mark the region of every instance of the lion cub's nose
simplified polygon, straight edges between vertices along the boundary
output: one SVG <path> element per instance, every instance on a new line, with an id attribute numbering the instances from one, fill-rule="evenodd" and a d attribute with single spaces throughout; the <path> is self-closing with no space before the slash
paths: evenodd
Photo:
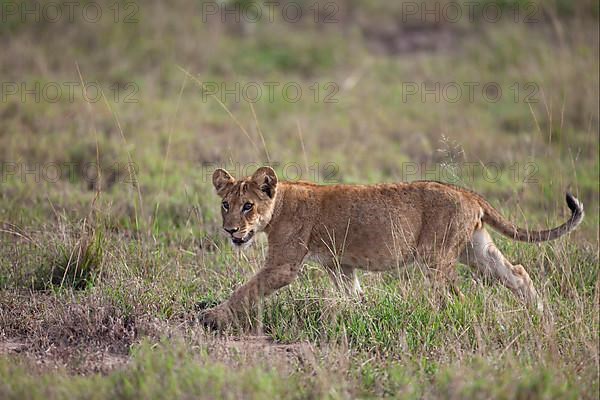
<path id="1" fill-rule="evenodd" d="M 225 231 L 232 235 L 240 229 L 237 227 L 235 228 L 224 228 Z"/>

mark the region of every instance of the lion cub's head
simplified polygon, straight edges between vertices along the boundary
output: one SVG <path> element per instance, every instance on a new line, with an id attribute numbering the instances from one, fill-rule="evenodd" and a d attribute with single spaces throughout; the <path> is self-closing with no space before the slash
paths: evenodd
<path id="1" fill-rule="evenodd" d="M 270 220 L 273 212 L 278 180 L 275 171 L 270 167 L 260 167 L 252 176 L 236 180 L 224 169 L 217 169 L 213 174 L 213 184 L 218 194 L 222 199 L 222 205 L 221 209 L 223 221 L 223 228 L 231 236 L 231 240 L 234 246 L 242 248 L 249 246 L 255 234 L 263 230 Z"/>

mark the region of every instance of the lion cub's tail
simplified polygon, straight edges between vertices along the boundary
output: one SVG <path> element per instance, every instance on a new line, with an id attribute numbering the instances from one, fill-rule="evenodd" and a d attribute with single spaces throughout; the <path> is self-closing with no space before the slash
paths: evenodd
<path id="1" fill-rule="evenodd" d="M 483 222 L 488 224 L 502 234 L 513 239 L 530 243 L 554 240 L 574 230 L 582 221 L 584 216 L 584 212 L 582 203 L 570 193 L 566 193 L 566 201 L 568 206 L 572 213 L 571 217 L 567 221 L 561 225 L 551 229 L 539 231 L 529 231 L 526 229 L 518 227 L 506 219 L 483 198 L 478 196 L 478 200 L 484 212 Z"/>

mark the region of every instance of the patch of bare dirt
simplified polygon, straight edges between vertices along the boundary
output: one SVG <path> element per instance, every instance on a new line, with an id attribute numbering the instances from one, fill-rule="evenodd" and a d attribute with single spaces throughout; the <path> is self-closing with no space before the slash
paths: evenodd
<path id="1" fill-rule="evenodd" d="M 13 357 L 23 360 L 29 365 L 33 365 L 42 370 L 50 370 L 61 369 L 73 374 L 84 375 L 97 373 L 107 374 L 116 369 L 125 367 L 132 360 L 128 354 L 113 352 L 108 348 L 72 346 L 57 344 L 51 344 L 45 349 L 40 349 L 35 343 L 26 339 L 4 338 L 0 340 L 0 357 Z M 308 343 L 301 343 L 285 344 L 277 343 L 267 336 L 214 337 L 202 334 L 193 340 L 194 345 L 206 348 L 212 359 L 228 364 L 243 364 L 249 362 L 260 362 L 288 369 L 290 373 L 299 368 L 309 368 L 316 363 L 313 346 Z"/>
<path id="2" fill-rule="evenodd" d="M 152 313 L 144 303 L 129 302 L 135 305 L 127 314 L 98 293 L 58 297 L 49 293 L 0 291 L 0 357 L 16 357 L 44 369 L 63 369 L 73 374 L 107 373 L 127 365 L 130 361 L 131 349 L 143 341 L 154 343 L 170 342 L 183 344 L 193 350 L 204 349 L 213 360 L 229 364 L 237 364 L 250 361 L 263 362 L 292 370 L 312 365 L 314 358 L 313 347 L 308 343 L 280 344 L 263 335 L 244 335 L 234 336 L 209 333 L 195 322 L 194 313 L 180 314 L 169 321 L 151 317 Z M 129 295 L 136 296 L 135 287 Z"/>
<path id="3" fill-rule="evenodd" d="M 226 360 L 233 359 L 243 359 L 249 361 L 265 361 L 271 363 L 284 364 L 288 366 L 292 369 L 299 367 L 306 367 L 315 364 L 314 347 L 310 343 L 306 342 L 287 344 L 277 343 L 267 336 L 241 336 L 216 339 L 209 344 L 211 355 L 218 359 Z"/>
<path id="4" fill-rule="evenodd" d="M 86 349 L 75 347 L 59 347 L 53 344 L 44 350 L 38 349 L 26 340 L 14 339 L 11 338 L 0 341 L 0 357 L 15 357 L 27 362 L 27 365 L 34 365 L 42 370 L 49 369 L 56 369 L 61 368 L 75 374 L 85 375 L 91 373 L 101 373 L 105 374 L 128 363 L 129 359 L 128 355 L 117 354 L 105 349 Z"/>

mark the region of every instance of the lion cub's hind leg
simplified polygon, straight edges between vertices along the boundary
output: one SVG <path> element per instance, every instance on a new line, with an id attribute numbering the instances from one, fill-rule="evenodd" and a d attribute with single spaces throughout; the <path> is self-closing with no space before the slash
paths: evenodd
<path id="1" fill-rule="evenodd" d="M 352 266 L 345 264 L 338 266 L 332 263 L 325 265 L 325 267 L 332 281 L 338 290 L 342 291 L 347 294 L 354 297 L 362 298 L 364 294 L 357 276 L 356 269 Z"/>
<path id="2" fill-rule="evenodd" d="M 510 289 L 515 295 L 528 304 L 537 308 L 539 312 L 543 311 L 543 306 L 535 289 L 532 281 L 529 275 L 525 270 L 522 265 L 514 265 L 509 262 L 495 245 L 489 233 L 483 228 L 475 230 L 471 240 L 467 245 L 461 255 L 460 261 L 465 264 L 475 268 L 481 275 L 494 277 L 499 280 L 502 284 Z"/>

